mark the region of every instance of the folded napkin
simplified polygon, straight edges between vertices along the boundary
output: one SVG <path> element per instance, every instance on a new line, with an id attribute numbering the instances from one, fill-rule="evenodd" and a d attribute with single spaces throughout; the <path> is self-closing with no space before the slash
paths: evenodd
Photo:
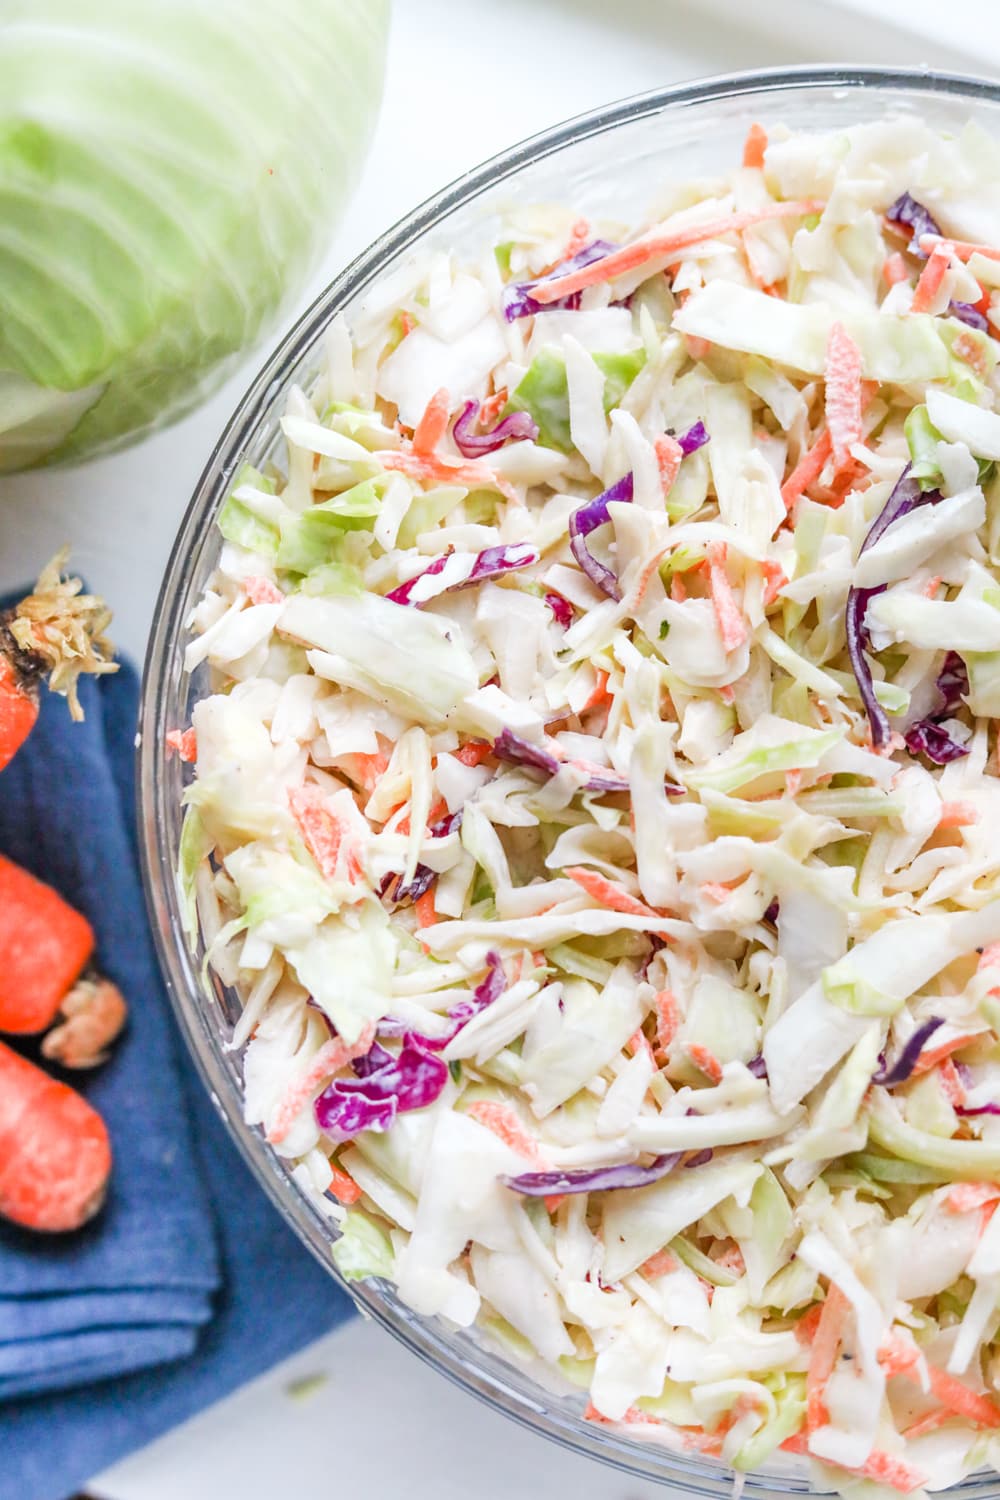
<path id="1" fill-rule="evenodd" d="M 47 695 L 34 736 L 0 777 L 0 851 L 54 886 L 90 919 L 97 935 L 99 967 L 122 989 L 132 1007 L 128 1032 L 103 1069 L 71 1079 L 101 1112 L 111 1133 L 115 1162 L 108 1204 L 94 1222 L 76 1235 L 43 1238 L 0 1224 L 0 1500 L 61 1500 L 93 1474 L 289 1355 L 348 1316 L 353 1306 L 283 1223 L 243 1163 L 194 1074 L 174 1029 L 147 928 L 135 858 L 133 746 L 138 696 L 136 675 L 126 664 L 117 675 L 82 684 L 85 724 L 73 725 L 62 702 Z"/>

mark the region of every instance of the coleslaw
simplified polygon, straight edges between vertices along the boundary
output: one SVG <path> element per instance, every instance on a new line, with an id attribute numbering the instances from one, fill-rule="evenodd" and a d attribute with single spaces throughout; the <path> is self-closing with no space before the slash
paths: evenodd
<path id="1" fill-rule="evenodd" d="M 994 718 L 1000 716 L 1000 146 L 973 126 L 948 139 L 902 117 L 823 136 L 752 127 L 741 164 L 724 178 L 663 186 L 648 224 L 593 223 L 560 206 L 517 210 L 475 261 L 441 251 L 394 266 L 330 335 L 314 388 L 291 390 L 282 422 L 285 463 L 239 471 L 219 515 L 219 564 L 191 619 L 185 665 L 206 690 L 167 745 L 191 765 L 178 877 L 189 933 L 220 980 L 239 990 L 246 1113 L 340 1232 L 333 1255 L 344 1277 L 385 1277 L 416 1312 L 479 1328 L 514 1358 L 579 1387 L 589 1420 L 745 1471 L 808 1457 L 816 1486 L 867 1498 L 945 1488 L 1000 1455 L 1000 772 Z"/>

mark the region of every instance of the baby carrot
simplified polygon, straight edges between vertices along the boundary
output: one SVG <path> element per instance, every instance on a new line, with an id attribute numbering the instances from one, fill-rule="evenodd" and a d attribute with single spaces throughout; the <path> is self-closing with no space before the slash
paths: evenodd
<path id="1" fill-rule="evenodd" d="M 106 1127 L 98 1114 L 73 1088 L 52 1078 L 0 1042 L 0 1215 L 26 1228 L 44 1232 L 71 1231 L 86 1223 L 101 1208 L 113 1159 Z"/>

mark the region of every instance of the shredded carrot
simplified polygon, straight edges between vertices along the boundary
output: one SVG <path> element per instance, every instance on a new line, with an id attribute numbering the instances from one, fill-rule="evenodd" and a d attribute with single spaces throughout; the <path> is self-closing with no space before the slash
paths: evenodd
<path id="1" fill-rule="evenodd" d="M 938 1075 L 941 1087 L 949 1103 L 954 1107 L 964 1106 L 966 1098 L 966 1092 L 953 1060 L 949 1057 L 939 1066 Z"/>
<path id="2" fill-rule="evenodd" d="M 977 971 L 1000 966 L 1000 943 L 992 943 L 984 947 L 978 959 Z"/>
<path id="3" fill-rule="evenodd" d="M 672 991 L 666 989 L 657 993 L 654 999 L 657 1018 L 657 1043 L 662 1054 L 666 1055 L 681 1025 L 681 1020 L 678 1000 Z"/>
<path id="4" fill-rule="evenodd" d="M 356 1203 L 362 1197 L 362 1189 L 348 1173 L 336 1167 L 331 1166 L 331 1181 L 327 1190 L 343 1204 L 348 1205 Z"/>
<path id="5" fill-rule="evenodd" d="M 664 915 L 642 902 L 600 873 L 577 866 L 566 868 L 564 873 L 573 880 L 595 901 L 602 906 L 621 913 L 649 918 L 658 918 Z M 670 940 L 668 933 L 659 934 Z"/>
<path id="6" fill-rule="evenodd" d="M 735 700 L 735 692 L 733 686 L 729 684 L 725 684 L 717 689 L 719 696 L 726 705 L 731 705 Z"/>
<path id="7" fill-rule="evenodd" d="M 688 596 L 686 587 L 680 574 L 674 573 L 671 577 L 670 597 L 673 602 L 681 603 L 685 602 Z"/>
<path id="8" fill-rule="evenodd" d="M 945 1200 L 945 1207 L 951 1214 L 964 1214 L 1000 1201 L 1000 1185 L 983 1182 L 958 1183 L 950 1190 Z"/>
<path id="9" fill-rule="evenodd" d="M 825 429 L 802 457 L 782 486 L 781 493 L 786 510 L 790 510 L 805 491 L 819 476 L 832 454 L 832 440 L 829 430 Z"/>
<path id="10" fill-rule="evenodd" d="M 883 265 L 882 276 L 887 286 L 891 287 L 907 279 L 909 275 L 909 270 L 904 256 L 899 252 L 895 252 L 886 259 Z"/>
<path id="11" fill-rule="evenodd" d="M 609 704 L 613 702 L 613 696 L 608 691 L 607 685 L 609 678 L 608 672 L 600 668 L 595 669 L 596 685 L 581 709 L 582 714 L 603 704 Z"/>
<path id="12" fill-rule="evenodd" d="M 345 768 L 348 775 L 368 792 L 372 792 L 388 767 L 389 757 L 382 751 L 370 753 L 356 752 L 345 758 L 347 762 Z"/>
<path id="13" fill-rule="evenodd" d="M 249 602 L 253 605 L 282 603 L 286 597 L 273 581 L 262 576 L 254 575 L 243 579 L 243 588 Z"/>
<path id="14" fill-rule="evenodd" d="M 688 333 L 683 334 L 687 355 L 695 363 L 705 360 L 711 351 L 711 342 L 703 337 Z"/>
<path id="15" fill-rule="evenodd" d="M 831 1281 L 812 1345 L 806 1385 L 807 1402 L 806 1427 L 809 1434 L 830 1422 L 824 1399 L 826 1386 L 834 1370 L 850 1305 L 848 1299 Z"/>
<path id="16" fill-rule="evenodd" d="M 979 1039 L 980 1033 L 966 1034 L 959 1035 L 931 1050 L 922 1052 L 910 1077 L 917 1077 L 929 1072 L 954 1053 L 962 1050 L 973 1042 Z"/>
<path id="17" fill-rule="evenodd" d="M 655 1066 L 655 1056 L 651 1044 L 640 1026 L 632 1035 L 626 1044 L 630 1052 L 634 1056 L 641 1051 L 647 1055 L 650 1062 Z"/>
<path id="18" fill-rule="evenodd" d="M 312 782 L 290 791 L 288 795 L 289 806 L 307 847 L 324 877 L 329 880 L 341 880 L 353 885 L 362 876 L 362 870 L 356 852 L 349 841 L 349 829 L 346 821 L 332 811 L 322 790 Z"/>
<path id="19" fill-rule="evenodd" d="M 920 235 L 920 248 L 926 253 L 930 254 L 940 247 L 947 246 L 950 253 L 965 262 L 975 254 L 979 254 L 988 259 L 1000 260 L 1000 248 L 978 243 L 961 240 L 947 240 L 943 236 L 932 234 Z"/>
<path id="20" fill-rule="evenodd" d="M 1000 1428 L 1000 1407 L 986 1397 L 975 1392 L 955 1377 L 923 1360 L 918 1349 L 897 1335 L 892 1335 L 879 1351 L 879 1361 L 888 1376 L 907 1377 L 920 1384 L 922 1371 L 926 1369 L 931 1391 L 937 1401 L 951 1412 L 962 1416 L 979 1427 Z"/>
<path id="21" fill-rule="evenodd" d="M 801 1345 L 810 1346 L 814 1341 L 823 1313 L 824 1304 L 819 1304 L 814 1306 L 799 1320 L 794 1329 L 795 1336 Z"/>
<path id="22" fill-rule="evenodd" d="M 629 610 L 634 612 L 642 602 L 650 582 L 670 548 L 666 546 L 648 558 L 642 567 L 630 594 L 628 606 Z"/>
<path id="23" fill-rule="evenodd" d="M 942 1408 L 928 1413 L 908 1427 L 900 1434 L 908 1441 L 912 1441 L 937 1430 L 948 1422 L 954 1419 L 954 1413 Z"/>
<path id="24" fill-rule="evenodd" d="M 766 295 L 774 297 L 781 296 L 774 283 L 768 281 L 760 264 L 759 253 L 755 249 L 752 241 L 748 240 L 747 235 L 743 233 L 740 237 L 749 274 L 755 286 Z"/>
<path id="25" fill-rule="evenodd" d="M 939 829 L 957 828 L 975 825 L 979 820 L 979 813 L 971 803 L 960 801 L 946 801 L 941 803 L 941 810 L 938 825 Z"/>
<path id="26" fill-rule="evenodd" d="M 633 1425 L 661 1425 L 654 1416 L 632 1405 L 617 1422 Z M 584 1420 L 604 1425 L 619 1425 L 614 1420 L 607 1417 L 596 1408 L 592 1402 L 588 1402 L 584 1415 Z"/>
<path id="27" fill-rule="evenodd" d="M 412 450 L 414 454 L 432 456 L 437 448 L 447 429 L 450 411 L 450 399 L 448 391 L 441 387 L 430 399 L 413 433 Z"/>
<path id="28" fill-rule="evenodd" d="M 922 596 L 931 599 L 935 597 L 942 582 L 942 575 L 934 575 L 921 586 L 920 592 Z"/>
<path id="29" fill-rule="evenodd" d="M 915 289 L 911 306 L 911 313 L 923 313 L 927 312 L 938 292 L 950 264 L 954 248 L 950 242 L 943 240 L 936 243 L 920 275 Z"/>
<path id="30" fill-rule="evenodd" d="M 471 740 L 452 753 L 453 757 L 465 765 L 472 767 L 477 766 L 492 754 L 492 746 L 487 742 L 476 740 Z"/>
<path id="31" fill-rule="evenodd" d="M 438 922 L 440 918 L 436 910 L 433 885 L 413 902 L 413 908 L 416 916 L 418 927 L 422 929 Z"/>
<path id="32" fill-rule="evenodd" d="M 763 169 L 768 140 L 767 133 L 763 126 L 755 122 L 749 128 L 744 145 L 742 163 L 745 168 Z"/>
<path id="33" fill-rule="evenodd" d="M 875 1449 L 861 1468 L 847 1471 L 861 1477 L 885 1484 L 903 1494 L 909 1494 L 924 1487 L 927 1482 L 927 1476 L 906 1463 L 895 1455 Z"/>
<path id="34" fill-rule="evenodd" d="M 695 1043 L 686 1045 L 686 1050 L 691 1060 L 695 1065 L 714 1085 L 722 1082 L 723 1072 L 722 1065 L 712 1052 L 702 1044 Z"/>
<path id="35" fill-rule="evenodd" d="M 969 365 L 976 374 L 985 379 L 989 373 L 989 367 L 988 358 L 981 344 L 970 330 L 965 330 L 956 336 L 952 343 L 952 350 L 955 355 Z"/>
<path id="36" fill-rule="evenodd" d="M 700 893 L 707 899 L 719 904 L 725 901 L 732 894 L 731 887 L 722 882 L 704 882 L 699 887 Z"/>
<path id="37" fill-rule="evenodd" d="M 669 1250 L 663 1249 L 653 1254 L 638 1267 L 638 1274 L 648 1279 L 656 1279 L 672 1272 L 678 1268 L 679 1263 L 677 1259 Z"/>
<path id="38" fill-rule="evenodd" d="M 488 1101 L 478 1101 L 469 1106 L 467 1113 L 530 1163 L 539 1167 L 547 1165 L 538 1142 L 525 1130 L 512 1107 L 498 1102 Z"/>
<path id="39" fill-rule="evenodd" d="M 808 1454 L 808 1438 L 804 1430 L 784 1440 L 780 1445 L 782 1451 L 804 1456 Z"/>
<path id="40" fill-rule="evenodd" d="M 821 212 L 826 205 L 819 199 L 795 202 L 775 203 L 764 209 L 732 214 L 664 234 L 651 234 L 574 271 L 533 286 L 532 294 L 538 302 L 548 304 L 586 288 L 615 278 L 657 259 L 669 262 L 679 258 L 686 249 L 721 235 L 740 232 L 752 225 L 777 218 L 802 217 Z"/>
<path id="41" fill-rule="evenodd" d="M 165 735 L 165 743 L 168 749 L 176 752 L 181 761 L 189 763 L 196 761 L 197 757 L 197 742 L 196 731 L 192 728 L 183 731 L 177 730 L 168 731 Z"/>
<path id="42" fill-rule="evenodd" d="M 490 422 L 498 418 L 509 400 L 509 392 L 505 386 L 480 403 L 479 416 L 481 422 Z"/>
<path id="43" fill-rule="evenodd" d="M 851 458 L 851 446 L 862 439 L 862 357 L 858 346 L 839 322 L 833 323 L 828 343 L 825 368 L 825 411 L 827 428 L 831 437 L 831 448 L 835 469 L 840 470 Z"/>
<path id="44" fill-rule="evenodd" d="M 455 459 L 413 451 L 412 447 L 408 449 L 379 451 L 372 455 L 384 470 L 400 472 L 420 482 L 461 485 L 471 489 L 486 488 L 496 490 L 513 504 L 520 505 L 521 500 L 513 486 L 499 476 L 482 460 Z"/>
<path id="45" fill-rule="evenodd" d="M 738 1245 L 734 1244 L 725 1249 L 719 1254 L 713 1254 L 711 1258 L 716 1265 L 733 1272 L 740 1276 L 744 1275 L 746 1271 L 746 1265 L 744 1257 Z"/>
<path id="46" fill-rule="evenodd" d="M 763 559 L 756 564 L 764 576 L 765 584 L 762 597 L 762 602 L 765 608 L 774 602 L 781 590 L 790 581 L 779 563 L 772 559 Z"/>
<path id="47" fill-rule="evenodd" d="M 735 650 L 744 644 L 748 635 L 746 623 L 739 609 L 726 572 L 726 543 L 714 541 L 709 544 L 707 554 L 712 602 L 723 646 L 727 652 Z"/>
<path id="48" fill-rule="evenodd" d="M 283 1142 L 296 1118 L 323 1083 L 340 1071 L 351 1061 L 370 1052 L 375 1035 L 375 1024 L 368 1021 L 353 1044 L 347 1044 L 340 1036 L 332 1038 L 321 1047 L 306 1070 L 287 1089 L 275 1114 L 274 1120 L 267 1136 L 269 1143 L 277 1145 Z"/>
<path id="49" fill-rule="evenodd" d="M 587 218 L 579 218 L 573 225 L 564 249 L 562 258 L 566 260 L 571 258 L 588 243 L 592 234 L 591 226 Z"/>
<path id="50" fill-rule="evenodd" d="M 399 318 L 402 338 L 407 337 L 413 330 L 416 325 L 415 320 L 409 312 L 404 310 L 401 313 Z"/>
<path id="51" fill-rule="evenodd" d="M 667 432 L 656 437 L 653 445 L 656 456 L 664 497 L 668 496 L 676 480 L 684 454 L 683 450 L 678 440 Z"/>

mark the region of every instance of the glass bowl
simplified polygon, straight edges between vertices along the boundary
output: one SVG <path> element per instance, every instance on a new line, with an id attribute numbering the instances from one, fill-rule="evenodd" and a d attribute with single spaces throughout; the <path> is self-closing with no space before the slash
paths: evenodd
<path id="1" fill-rule="evenodd" d="M 294 327 L 249 387 L 208 462 L 177 536 L 159 598 L 146 661 L 140 727 L 139 774 L 143 874 L 149 911 L 167 984 L 183 1031 L 206 1085 L 244 1156 L 284 1217 L 338 1281 L 330 1255 L 335 1230 L 292 1181 L 286 1164 L 243 1119 L 240 1057 L 224 1045 L 240 1007 L 236 994 L 215 979 L 201 980 L 201 946 L 193 953 L 184 938 L 175 879 L 184 773 L 179 759 L 161 753 L 167 728 L 188 723 L 204 681 L 183 671 L 184 621 L 212 571 L 220 543 L 213 524 L 235 469 L 245 460 L 259 468 L 283 446 L 278 422 L 292 382 L 308 389 L 320 370 L 324 332 L 335 314 L 355 308 L 373 282 L 415 248 L 444 247 L 464 252 L 494 241 L 498 215 L 515 203 L 568 202 L 584 214 L 631 220 L 648 211 L 661 183 L 732 167 L 751 122 L 817 130 L 839 128 L 888 113 L 908 114 L 942 130 L 955 130 L 969 119 L 1000 132 L 1000 85 L 932 72 L 840 67 L 785 69 L 699 81 L 645 94 L 579 117 L 518 145 L 468 174 L 412 212 L 344 270 Z M 583 1420 L 583 1393 L 551 1390 L 538 1376 L 485 1347 L 477 1335 L 413 1313 L 384 1282 L 345 1285 L 356 1304 L 434 1368 L 522 1424 L 571 1448 L 690 1496 L 728 1497 L 732 1490 L 732 1475 L 714 1461 L 635 1441 Z M 746 1500 L 811 1493 L 807 1479 L 786 1462 L 746 1478 Z M 949 1493 L 981 1500 L 998 1495 L 996 1476 L 979 1475 Z"/>

